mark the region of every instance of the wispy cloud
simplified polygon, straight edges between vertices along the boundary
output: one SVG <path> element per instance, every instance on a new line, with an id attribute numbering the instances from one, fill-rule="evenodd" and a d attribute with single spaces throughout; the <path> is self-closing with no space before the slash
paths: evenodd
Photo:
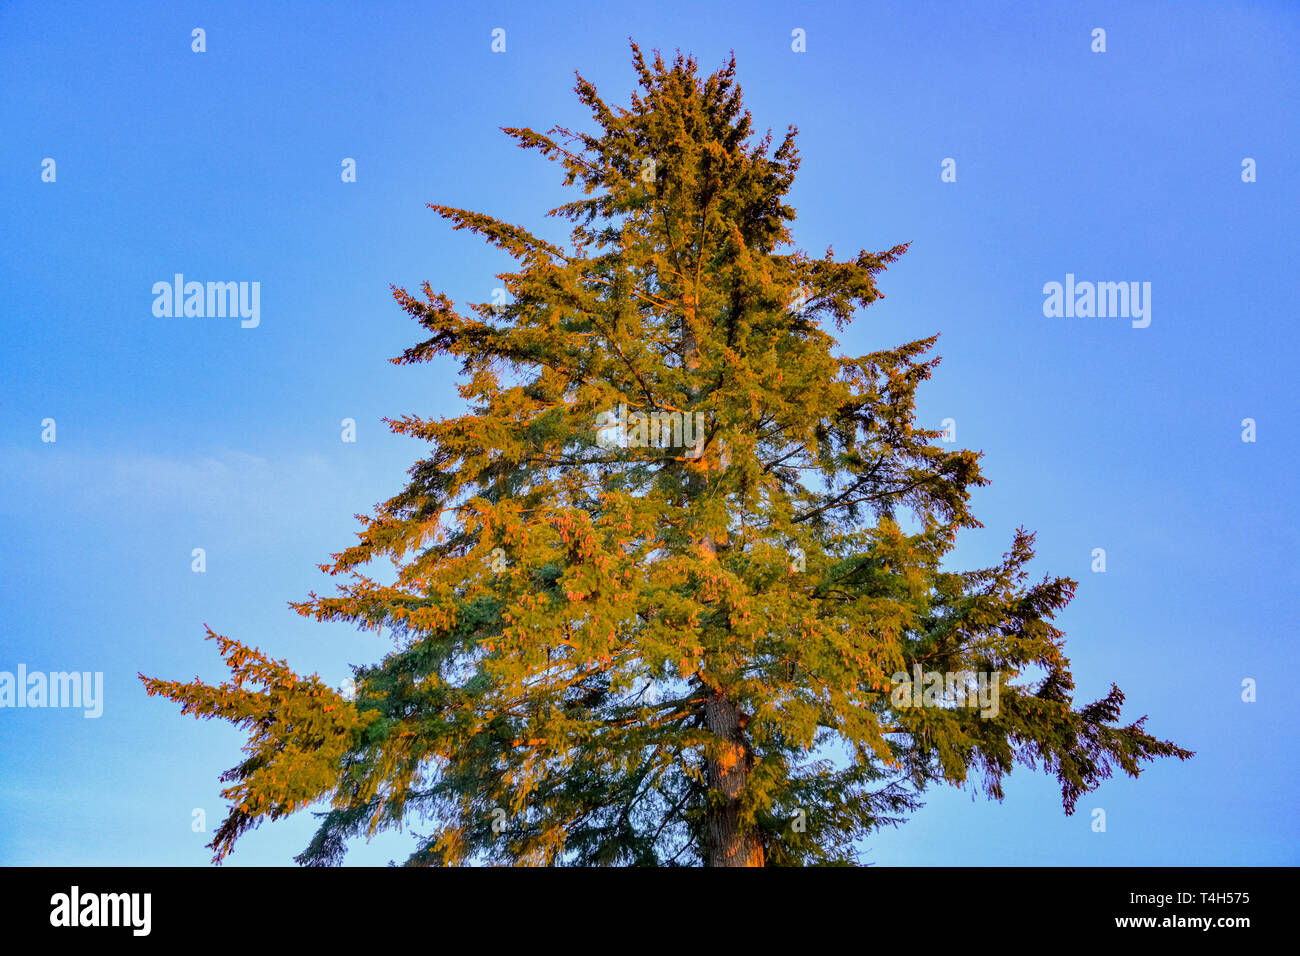
<path id="1" fill-rule="evenodd" d="M 7 490 L 0 498 L 0 510 L 28 514 L 33 507 L 57 507 L 62 511 L 79 512 L 111 508 L 126 512 L 171 513 L 200 511 L 211 516 L 258 518 L 283 513 L 285 503 L 327 497 L 330 485 L 342 478 L 321 455 L 299 455 L 277 460 L 229 449 L 184 458 L 134 451 L 112 454 L 8 447 L 0 451 L 0 484 Z"/>

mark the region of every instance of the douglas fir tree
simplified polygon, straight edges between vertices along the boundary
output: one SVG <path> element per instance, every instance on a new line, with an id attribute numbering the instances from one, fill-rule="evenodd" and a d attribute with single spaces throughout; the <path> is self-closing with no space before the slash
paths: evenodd
<path id="1" fill-rule="evenodd" d="M 788 248 L 794 210 L 783 201 L 799 166 L 793 133 L 755 141 L 731 64 L 703 79 L 693 58 L 648 63 L 631 47 L 641 89 L 628 108 L 609 107 L 580 76 L 575 91 L 594 116 L 595 133 L 505 129 L 520 145 L 558 163 L 583 197 L 551 212 L 573 223 L 567 248 L 483 214 L 434 205 L 436 213 L 512 255 L 519 271 L 501 275 L 513 301 L 460 310 L 425 282 L 422 299 L 395 289 L 396 300 L 429 334 L 393 362 L 460 361 L 467 413 L 434 421 L 405 416 L 390 426 L 431 445 L 403 490 L 363 522 L 358 541 L 322 569 L 347 578 L 336 595 L 292 605 L 302 614 L 391 632 L 396 649 L 377 664 L 355 668 L 355 697 L 212 632 L 234 678 L 221 686 L 143 678 L 146 687 L 199 717 L 220 717 L 248 730 L 247 758 L 223 775 L 231 809 L 210 843 L 219 862 L 248 828 L 325 800 L 329 806 L 299 863 L 338 864 L 350 838 L 405 824 L 418 834 L 409 863 L 790 865 L 853 862 L 855 840 L 913 810 L 930 782 L 977 786 L 996 799 L 1013 764 L 1040 765 L 1059 779 L 1066 813 L 1116 768 L 1136 777 L 1143 761 L 1191 752 L 1119 723 L 1121 691 L 1076 709 L 1062 634 L 1050 621 L 1076 587 L 1065 577 L 1026 583 L 1033 536 L 1020 530 L 999 566 L 962 573 L 940 569 L 959 529 L 979 526 L 968 510 L 969 488 L 984 484 L 975 452 L 947 450 L 914 421 L 914 390 L 933 370 L 932 337 L 861 357 L 840 357 L 829 333 L 877 298 L 876 276 L 907 249 L 816 259 Z M 398 567 L 391 585 L 359 570 L 383 555 Z"/>

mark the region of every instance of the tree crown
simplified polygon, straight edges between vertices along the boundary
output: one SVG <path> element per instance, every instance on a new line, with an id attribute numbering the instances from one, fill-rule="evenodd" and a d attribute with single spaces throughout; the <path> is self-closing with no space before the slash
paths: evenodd
<path id="1" fill-rule="evenodd" d="M 429 334 L 393 362 L 459 361 L 466 413 L 434 420 L 405 415 L 389 426 L 432 445 L 401 492 L 363 519 L 357 542 L 321 568 L 344 579 L 336 594 L 292 605 L 303 615 L 389 630 L 397 646 L 381 663 L 356 668 L 354 701 L 224 637 L 218 640 L 234 679 L 218 687 L 142 679 L 198 717 L 222 717 L 250 730 L 247 759 L 225 774 L 232 809 L 211 844 L 219 861 L 247 828 L 326 798 L 332 804 L 300 863 L 337 864 L 350 837 L 425 819 L 411 863 L 846 863 L 865 832 L 900 821 L 931 782 L 978 783 L 993 798 L 1017 761 L 1057 775 L 1066 811 L 1117 767 L 1136 777 L 1142 761 L 1191 753 L 1119 720 L 1121 692 L 1076 709 L 1062 634 L 1051 622 L 1076 588 L 1067 577 L 1027 583 L 1033 536 L 1020 529 L 1000 565 L 963 573 L 942 567 L 960 528 L 980 526 L 968 509 L 970 488 L 984 484 L 976 452 L 948 449 L 915 420 L 914 391 L 934 371 L 933 336 L 858 357 L 838 356 L 832 334 L 881 295 L 875 281 L 906 245 L 840 260 L 789 249 L 794 211 L 785 201 L 799 164 L 794 130 L 756 138 L 735 79 L 735 61 L 704 78 L 692 58 L 647 60 L 631 45 L 640 87 L 628 107 L 610 107 L 580 75 L 575 90 L 592 115 L 595 131 L 505 129 L 521 146 L 557 163 L 583 196 L 548 213 L 572 223 L 568 248 L 481 213 L 434 205 L 437 214 L 512 255 L 518 270 L 500 275 L 512 301 L 461 310 L 425 282 L 422 298 L 394 288 L 395 299 Z M 379 556 L 393 561 L 396 580 L 383 584 L 361 570 Z M 969 684 L 997 695 L 990 707 L 963 707 Z"/>

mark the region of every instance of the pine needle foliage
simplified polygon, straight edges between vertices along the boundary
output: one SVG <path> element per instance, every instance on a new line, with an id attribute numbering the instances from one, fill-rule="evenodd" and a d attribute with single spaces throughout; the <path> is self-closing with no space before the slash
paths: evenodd
<path id="1" fill-rule="evenodd" d="M 219 686 L 143 678 L 146 687 L 200 718 L 221 718 L 249 731 L 246 758 L 223 776 L 231 810 L 210 844 L 219 862 L 249 828 L 324 801 L 328 806 L 300 864 L 338 865 L 350 839 L 405 825 L 415 835 L 410 864 L 793 865 L 857 863 L 854 846 L 876 828 L 901 822 L 932 783 L 967 786 L 1001 799 L 1004 777 L 1019 763 L 1057 776 L 1066 813 L 1117 769 L 1136 777 L 1144 761 L 1192 753 L 1146 733 L 1143 719 L 1121 726 L 1121 691 L 1078 708 L 1056 615 L 1076 590 L 1069 578 L 1028 579 L 1033 536 L 1020 529 L 997 566 L 959 573 L 943 567 L 960 529 L 980 527 L 968 509 L 970 490 L 984 484 L 977 453 L 948 446 L 915 421 L 915 392 L 936 367 L 933 336 L 855 358 L 839 355 L 832 335 L 880 296 L 876 280 L 907 248 L 816 258 L 791 247 L 789 192 L 799 165 L 793 126 L 779 141 L 755 134 L 731 63 L 706 78 L 693 58 L 646 59 L 631 45 L 640 88 L 627 107 L 609 106 L 580 75 L 575 92 L 591 113 L 594 131 L 505 129 L 518 145 L 556 163 L 581 197 L 549 212 L 572 229 L 565 247 L 482 213 L 433 205 L 436 214 L 510 255 L 518 270 L 500 275 L 511 301 L 458 308 L 426 282 L 419 297 L 395 288 L 395 299 L 427 332 L 394 363 L 459 363 L 464 415 L 390 420 L 391 429 L 429 444 L 402 491 L 363 519 L 357 542 L 321 568 L 341 579 L 336 593 L 292 605 L 302 615 L 391 633 L 396 648 L 379 663 L 355 668 L 356 696 L 347 696 L 211 631 L 233 677 Z M 910 694 L 916 673 L 1000 674 L 997 714 Z M 382 557 L 396 569 L 386 584 L 364 570 Z"/>

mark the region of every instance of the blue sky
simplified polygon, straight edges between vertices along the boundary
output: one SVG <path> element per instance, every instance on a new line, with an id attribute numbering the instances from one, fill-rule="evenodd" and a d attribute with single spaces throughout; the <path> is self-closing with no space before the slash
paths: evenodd
<path id="1" fill-rule="evenodd" d="M 918 397 L 923 423 L 955 419 L 958 444 L 983 451 L 989 485 L 973 498 L 984 527 L 961 538 L 955 568 L 994 563 L 1021 523 L 1039 534 L 1035 572 L 1079 579 L 1078 596 L 1061 618 L 1081 702 L 1103 696 L 1112 680 L 1128 694 L 1124 718 L 1150 714 L 1149 729 L 1198 753 L 1103 785 L 1066 818 L 1053 778 L 1017 769 L 1001 805 L 957 791 L 936 792 L 908 824 L 867 840 L 865 860 L 886 864 L 1300 864 L 1295 672 L 1299 528 L 1292 438 L 1297 403 L 1295 313 L 1300 8 L 1291 3 L 665 3 L 648 4 L 121 4 L 58 7 L 22 1 L 0 5 L 0 284 L 5 318 L 0 340 L 1 669 L 103 671 L 104 716 L 92 721 L 76 710 L 0 709 L 0 864 L 206 864 L 209 834 L 192 831 L 192 810 L 204 808 L 210 832 L 223 816 L 216 775 L 239 760 L 240 733 L 145 696 L 135 674 L 219 680 L 224 672 L 203 623 L 336 683 L 386 650 L 384 639 L 299 618 L 286 603 L 330 586 L 315 565 L 353 541 L 354 516 L 398 491 L 422 447 L 386 432 L 381 416 L 454 414 L 459 406 L 450 365 L 398 369 L 386 360 L 417 340 L 418 327 L 390 300 L 388 286 L 430 283 L 458 303 L 488 300 L 507 261 L 424 208 L 446 202 L 563 235 L 541 212 L 567 199 L 555 167 L 513 146 L 499 126 L 588 125 L 571 87 L 577 69 L 612 102 L 626 102 L 634 82 L 627 43 L 693 53 L 711 71 L 731 52 L 758 128 L 799 125 L 803 163 L 792 196 L 797 244 L 811 252 L 913 247 L 881 280 L 885 296 L 840 337 L 853 354 L 939 332 L 943 364 Z M 260 281 L 261 325 L 244 330 L 237 319 L 155 318 L 151 285 L 179 272 L 194 280 Z M 1042 287 L 1070 273 L 1082 280 L 1151 282 L 1152 324 L 1139 330 L 1122 318 L 1045 318 Z M 247 835 L 227 865 L 282 865 L 307 844 L 314 822 L 302 815 Z M 407 836 L 357 844 L 350 864 L 405 858 Z M 340 441 L 341 419 L 356 419 L 357 442 Z M 342 158 L 356 159 L 357 182 L 341 182 Z M 956 159 L 957 182 L 941 182 L 941 160 Z M 190 571 L 194 547 L 206 549 L 207 572 Z M 1241 701 L 1243 678 L 1257 680 L 1257 701 Z M 193 28 L 206 30 L 206 53 L 191 52 Z M 1257 182 L 1241 181 L 1243 158 L 1256 160 Z M 1242 419 L 1256 419 L 1257 441 L 1242 442 Z M 1106 810 L 1107 832 L 1092 832 L 1092 809 Z M 506 53 L 490 51 L 495 27 L 506 30 Z M 793 29 L 806 30 L 807 52 L 791 51 Z M 57 442 L 41 441 L 43 419 L 55 419 Z M 1106 549 L 1106 573 L 1090 570 L 1096 547 Z M 42 182 L 43 158 L 56 160 L 56 181 Z M 1106 30 L 1106 52 L 1090 50 L 1097 27 Z"/>

